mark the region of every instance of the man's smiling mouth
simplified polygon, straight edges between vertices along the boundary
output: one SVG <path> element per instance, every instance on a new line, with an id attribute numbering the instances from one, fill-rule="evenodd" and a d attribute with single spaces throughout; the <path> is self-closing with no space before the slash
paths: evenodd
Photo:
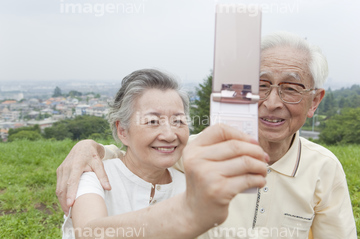
<path id="1" fill-rule="evenodd" d="M 263 120 L 267 122 L 273 123 L 277 123 L 282 122 L 285 120 L 283 119 L 274 119 L 264 118 L 260 118 Z"/>

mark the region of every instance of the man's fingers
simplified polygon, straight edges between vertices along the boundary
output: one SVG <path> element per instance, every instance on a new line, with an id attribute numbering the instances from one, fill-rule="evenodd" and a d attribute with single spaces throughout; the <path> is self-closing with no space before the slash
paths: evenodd
<path id="1" fill-rule="evenodd" d="M 193 141 L 192 144 L 205 146 L 206 145 L 212 145 L 220 142 L 229 140 L 234 139 L 243 141 L 255 144 L 259 143 L 249 135 L 236 129 L 235 128 L 228 125 L 222 124 L 217 124 L 207 128 L 200 134 L 199 135 L 196 140 Z"/>
<path id="2" fill-rule="evenodd" d="M 61 166 L 56 170 L 57 176 L 56 194 L 57 196 L 62 209 L 67 216 L 69 209 L 69 208 L 66 203 L 66 182 L 62 182 L 64 181 L 63 173 L 63 169 Z"/>
<path id="3" fill-rule="evenodd" d="M 67 186 L 66 197 L 66 204 L 69 208 L 70 207 L 73 205 L 76 195 L 80 178 L 83 172 L 84 171 L 78 168 L 73 168 L 73 169 L 71 172 L 69 177 L 65 177 L 68 178 L 68 179 L 65 185 Z"/>
<path id="4" fill-rule="evenodd" d="M 103 163 L 100 159 L 98 160 L 94 159 L 93 161 L 92 159 L 92 163 L 90 166 L 95 173 L 99 180 L 102 186 L 105 190 L 111 190 L 111 185 L 110 185 L 108 177 L 105 171 Z"/>

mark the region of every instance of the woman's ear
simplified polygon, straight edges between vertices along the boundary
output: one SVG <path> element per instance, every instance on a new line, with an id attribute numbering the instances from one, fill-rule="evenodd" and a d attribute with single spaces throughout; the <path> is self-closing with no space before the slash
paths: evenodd
<path id="1" fill-rule="evenodd" d="M 127 146 L 128 145 L 127 140 L 128 142 L 128 137 L 127 130 L 122 127 L 120 121 L 116 121 L 117 135 L 120 140 L 121 141 L 123 145 Z"/>

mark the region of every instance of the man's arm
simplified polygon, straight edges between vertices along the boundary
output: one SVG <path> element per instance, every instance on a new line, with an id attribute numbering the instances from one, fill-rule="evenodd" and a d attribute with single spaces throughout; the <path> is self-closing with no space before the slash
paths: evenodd
<path id="1" fill-rule="evenodd" d="M 101 159 L 104 157 L 105 153 L 104 147 L 92 140 L 82 140 L 75 145 L 67 156 L 63 162 L 58 168 L 56 172 L 57 174 L 57 179 L 56 194 L 57 196 L 63 211 L 67 215 L 69 211 L 69 207 L 73 205 L 75 198 L 79 182 L 80 177 L 84 171 L 91 171 L 95 172 L 100 181 L 102 187 L 106 190 L 112 190 Z"/>
<path id="2" fill-rule="evenodd" d="M 57 170 L 57 180 L 56 195 L 65 214 L 68 215 L 69 209 L 73 204 L 75 199 L 80 177 L 83 172 L 92 171 L 98 176 L 101 184 L 105 190 L 111 190 L 111 186 L 108 179 L 101 160 L 104 160 L 114 158 L 122 158 L 124 154 L 116 145 L 109 145 L 103 146 L 92 140 L 82 140 L 75 145 Z M 180 171 L 184 172 L 183 160 L 179 160 L 173 167 Z M 189 142 L 196 138 L 196 134 L 189 137 Z"/>
<path id="3" fill-rule="evenodd" d="M 323 189 L 323 193 L 320 204 L 315 207 L 315 215 L 313 223 L 311 228 L 313 236 L 313 238 L 342 238 L 355 239 L 357 238 L 356 231 L 356 227 L 350 198 L 346 180 L 345 175 L 342 169 L 338 168 L 333 176 L 335 178 L 333 187 Z"/>

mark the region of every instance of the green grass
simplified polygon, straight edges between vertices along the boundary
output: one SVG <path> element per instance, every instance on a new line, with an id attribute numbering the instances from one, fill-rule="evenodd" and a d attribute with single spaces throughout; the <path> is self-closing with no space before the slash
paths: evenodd
<path id="1" fill-rule="evenodd" d="M 59 203 L 55 194 L 56 184 L 56 169 L 65 158 L 67 154 L 75 143 L 69 140 L 61 141 L 49 141 L 44 140 L 36 141 L 29 141 L 23 140 L 9 143 L 0 143 L 0 234 L 0 238 L 61 238 L 61 227 L 63 220 L 63 214 Z"/>
<path id="2" fill-rule="evenodd" d="M 329 150 L 333 152 L 339 159 L 343 167 L 346 174 L 350 195 L 352 203 L 354 216 L 355 218 L 357 231 L 360 232 L 360 179 L 359 181 L 360 162 L 359 158 L 360 152 L 360 145 L 346 145 L 344 146 L 326 146 Z M 358 239 L 360 238 L 360 235 L 358 235 Z"/>
<path id="3" fill-rule="evenodd" d="M 33 142 L 24 140 L 7 143 L 0 143 L 0 238 L 61 238 L 61 227 L 63 220 L 63 214 L 55 194 L 56 182 L 56 170 L 72 147 L 76 143 L 69 140 L 61 141 L 48 141 L 42 140 Z M 350 145 L 346 146 L 331 146 L 327 147 L 340 159 L 346 173 L 357 227 L 358 231 L 360 228 L 360 188 L 358 172 L 360 171 L 360 161 L 358 157 L 360 154 L 360 147 L 357 145 Z M 114 143 L 104 141 L 103 144 Z"/>

